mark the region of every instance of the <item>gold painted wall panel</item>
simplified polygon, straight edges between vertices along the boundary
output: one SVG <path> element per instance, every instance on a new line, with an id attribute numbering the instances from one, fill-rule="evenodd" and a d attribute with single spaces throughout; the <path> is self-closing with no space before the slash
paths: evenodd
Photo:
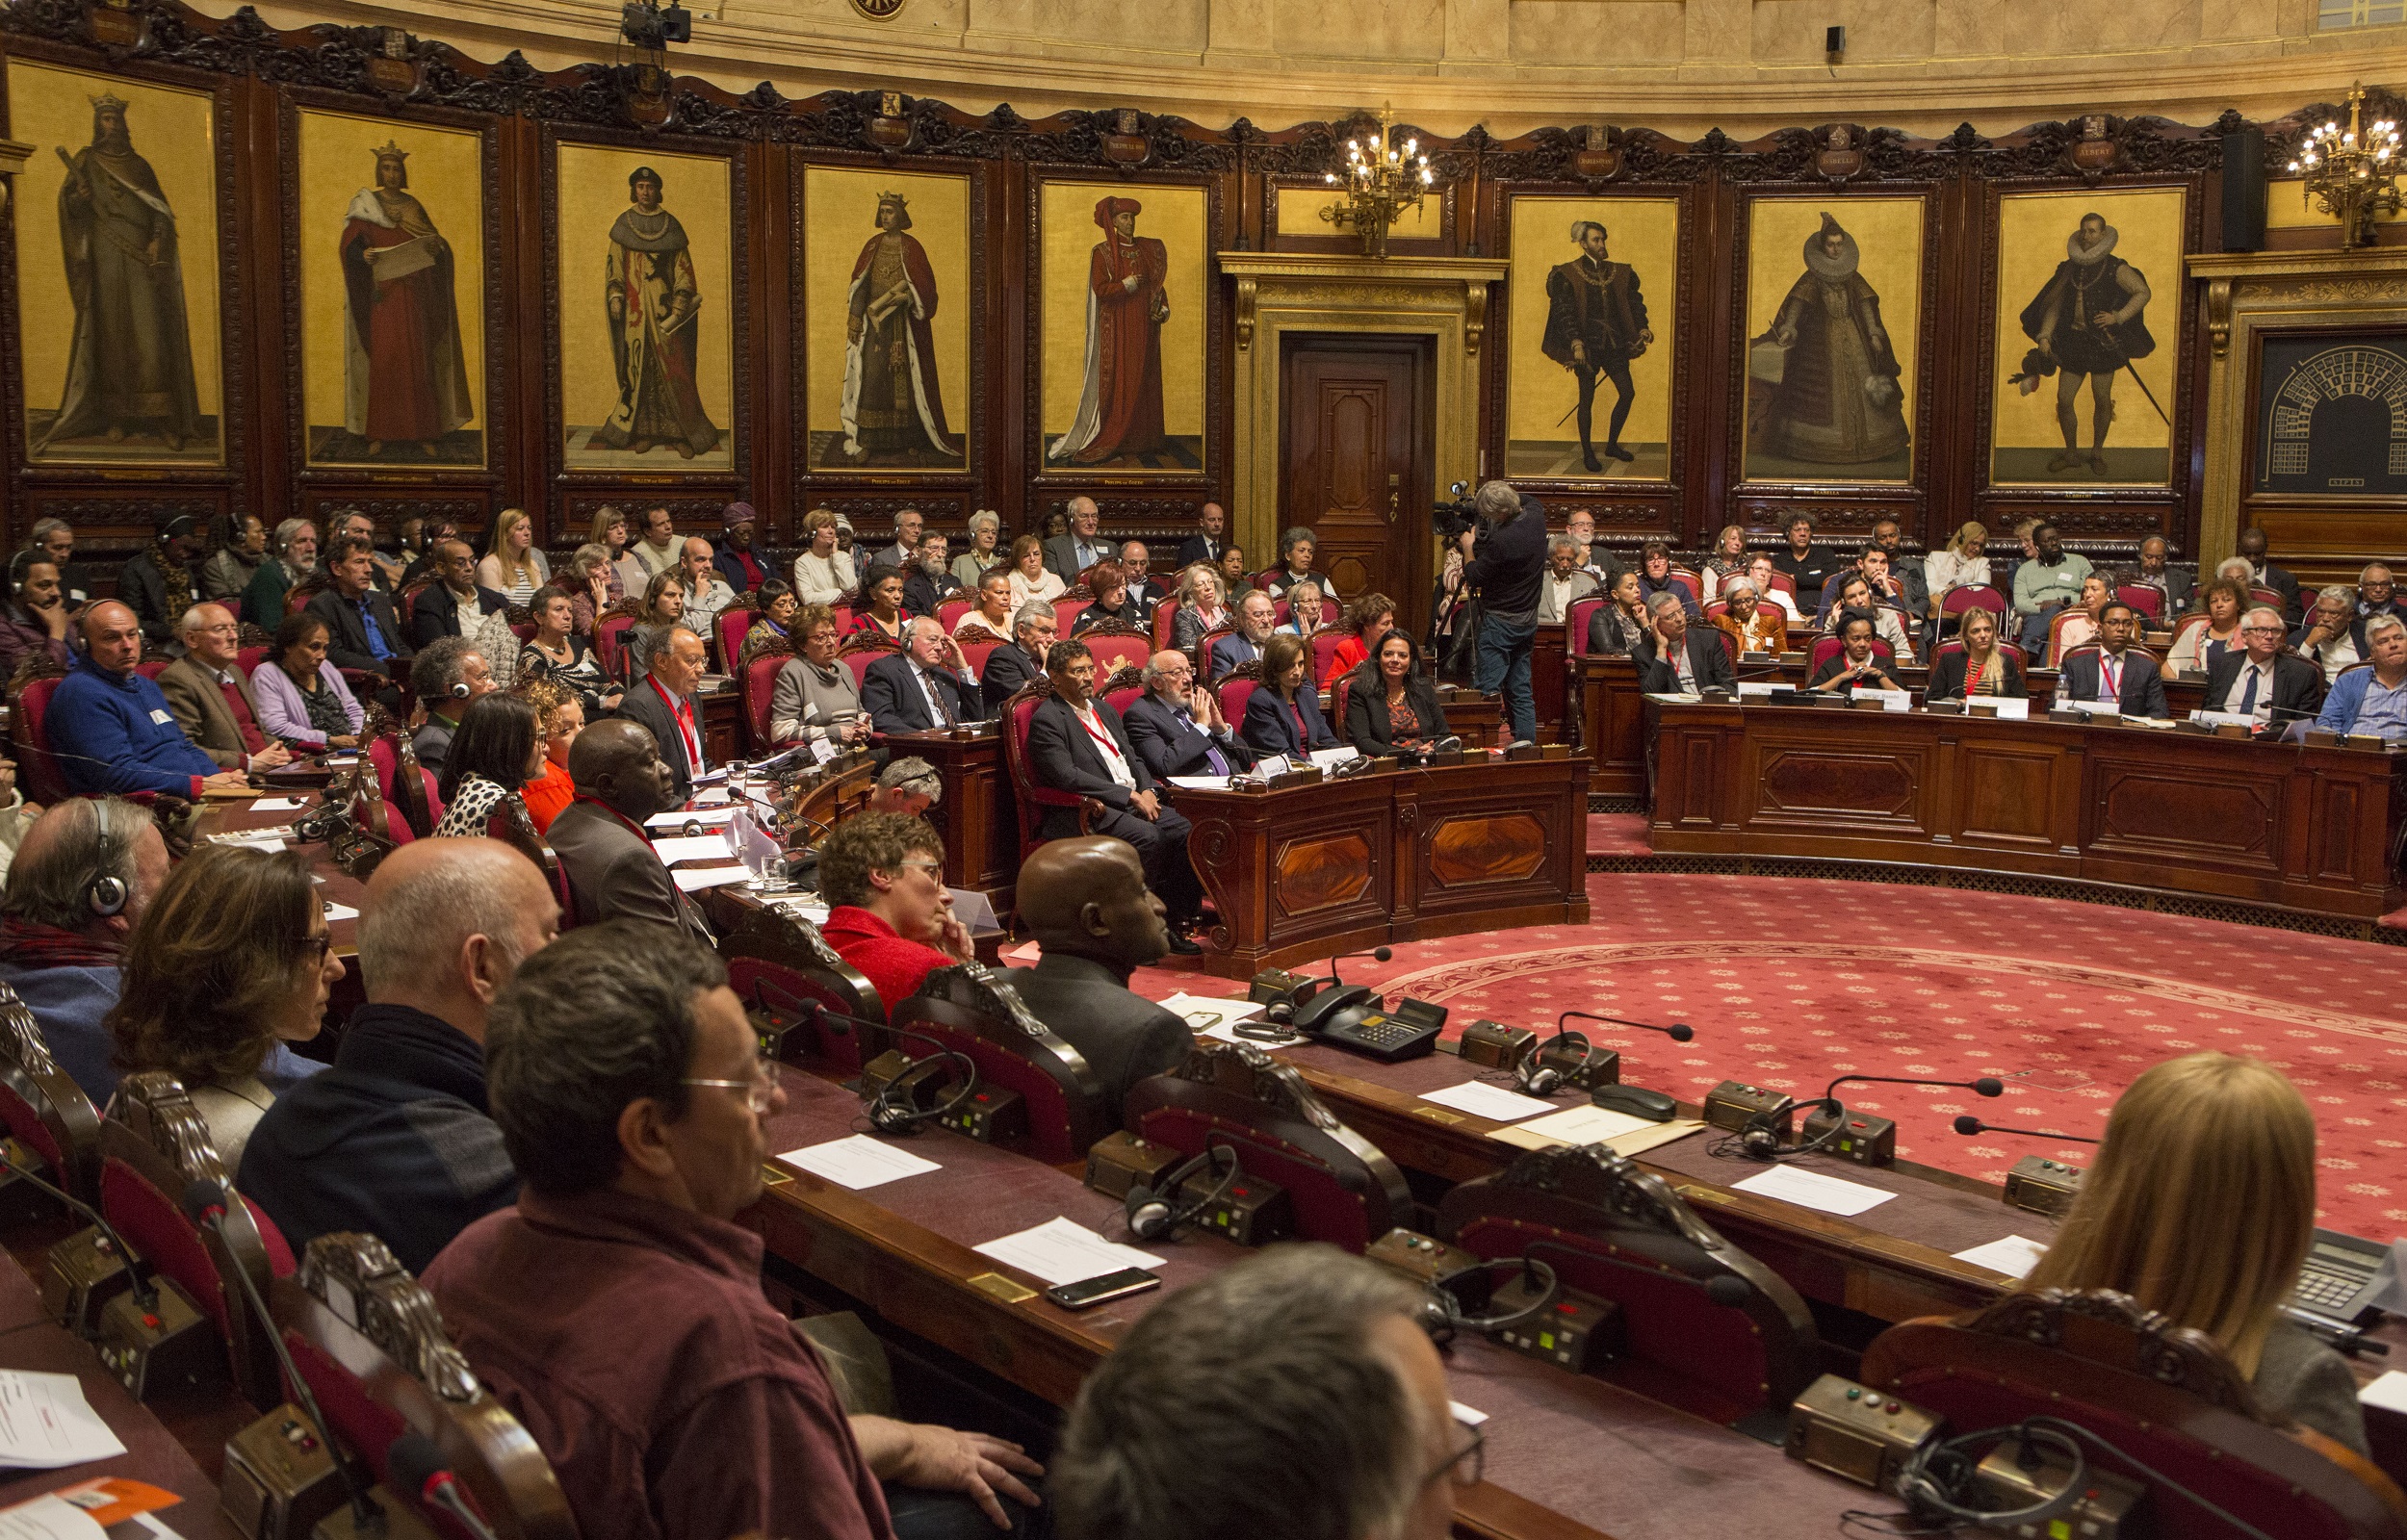
<path id="1" fill-rule="evenodd" d="M 1207 194 L 1199 187 L 1053 179 L 1040 192 L 1041 430 L 1048 468 L 1077 466 L 1120 471 L 1192 474 L 1203 465 L 1205 374 L 1204 321 L 1210 279 Z M 1158 240 L 1164 264 L 1152 325 L 1157 384 L 1149 384 L 1141 372 L 1147 319 L 1129 307 L 1113 316 L 1091 298 L 1090 280 L 1098 270 L 1097 255 L 1112 239 L 1098 209 L 1106 202 L 1135 204 L 1133 237 L 1140 246 Z M 1129 295 L 1152 295 L 1151 273 L 1131 271 L 1119 281 Z M 1138 340 L 1114 348 L 1125 328 L 1133 328 Z"/>
<path id="2" fill-rule="evenodd" d="M 811 469 L 962 468 L 966 463 L 970 404 L 970 331 L 972 302 L 969 220 L 971 178 L 811 166 L 803 176 L 804 281 L 800 300 L 806 316 L 808 462 Z M 900 195 L 910 227 L 897 233 L 919 252 L 933 279 L 932 294 L 872 294 L 881 207 L 889 194 Z M 906 322 L 915 306 L 921 314 L 933 357 L 918 357 L 918 331 Z M 897 320 L 879 327 L 869 313 L 889 306 Z M 884 427 L 861 416 L 865 409 L 895 420 Z M 861 324 L 853 324 L 855 283 L 860 285 Z M 934 391 L 915 393 L 914 379 L 933 379 Z M 875 345 L 882 330 L 887 345 L 881 357 Z M 846 424 L 848 381 L 853 422 Z M 888 399 L 876 400 L 882 383 Z"/>

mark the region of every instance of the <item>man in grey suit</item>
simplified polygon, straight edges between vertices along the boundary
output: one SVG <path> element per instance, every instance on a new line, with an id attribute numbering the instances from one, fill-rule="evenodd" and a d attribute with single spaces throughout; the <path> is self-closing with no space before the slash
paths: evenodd
<path id="1" fill-rule="evenodd" d="M 675 804 L 671 774 L 649 732 L 631 720 L 608 719 L 584 729 L 571 748 L 569 769 L 578 798 L 556 817 L 546 835 L 567 877 L 579 925 L 624 918 L 678 927 L 708 946 L 714 938 L 692 900 L 679 890 L 644 829 L 645 819 Z"/>
<path id="2" fill-rule="evenodd" d="M 1044 543 L 1044 567 L 1061 578 L 1065 584 L 1075 586 L 1080 574 L 1095 563 L 1118 554 L 1112 543 L 1100 536 L 1100 511 L 1092 499 L 1081 496 L 1071 499 L 1067 508 L 1072 530 Z"/>
<path id="3" fill-rule="evenodd" d="M 1019 869 L 1017 893 L 1021 916 L 1043 949 L 1038 963 L 1004 974 L 1035 1016 L 1080 1052 L 1095 1071 L 1116 1121 L 1130 1088 L 1139 1080 L 1177 1069 L 1196 1044 L 1184 1020 L 1126 988 L 1133 969 L 1158 962 L 1170 949 L 1165 905 L 1147 887 L 1143 866 L 1131 845 L 1111 836 L 1085 836 L 1052 840 L 1039 847 Z"/>
<path id="4" fill-rule="evenodd" d="M 205 603 L 190 607 L 181 618 L 178 630 L 187 652 L 160 673 L 157 681 L 179 727 L 220 769 L 269 770 L 288 762 L 292 755 L 284 743 L 268 739 L 259 726 L 256 702 L 249 683 L 238 668 L 239 633 L 233 611 L 220 603 Z"/>
<path id="5" fill-rule="evenodd" d="M 655 648 L 648 673 L 625 690 L 618 711 L 620 717 L 639 723 L 650 732 L 672 777 L 673 796 L 668 806 L 680 806 L 690 798 L 693 781 L 707 769 L 699 714 L 692 698 L 707 665 L 707 651 L 699 634 L 680 625 L 671 629 L 667 640 Z"/>

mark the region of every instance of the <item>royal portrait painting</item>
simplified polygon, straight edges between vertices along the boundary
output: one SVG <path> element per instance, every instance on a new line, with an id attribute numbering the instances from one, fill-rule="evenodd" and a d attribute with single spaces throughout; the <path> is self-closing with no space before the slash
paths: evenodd
<path id="1" fill-rule="evenodd" d="M 1680 201 L 1677 197 L 1609 198 L 1517 196 L 1510 200 L 1507 475 L 1519 477 L 1665 480 L 1669 475 L 1669 442 L 1677 321 Z"/>
<path id="2" fill-rule="evenodd" d="M 801 172 L 802 276 L 807 366 L 806 396 L 808 464 L 812 470 L 967 470 L 969 457 L 970 344 L 973 306 L 969 220 L 971 179 L 966 175 L 901 173 L 808 165 Z"/>
<path id="3" fill-rule="evenodd" d="M 1744 364 L 1747 379 L 1745 476 L 1747 480 L 1901 483 L 1911 477 L 1920 342 L 1925 200 L 1920 197 L 1857 198 L 1766 196 L 1749 202 Z"/>
<path id="4" fill-rule="evenodd" d="M 1193 475 L 1203 470 L 1205 360 L 1204 321 L 1209 293 L 1207 198 L 1201 187 L 1067 181 L 1046 182 L 1040 194 L 1040 269 L 1043 464 L 1048 472 L 1100 470 Z"/>

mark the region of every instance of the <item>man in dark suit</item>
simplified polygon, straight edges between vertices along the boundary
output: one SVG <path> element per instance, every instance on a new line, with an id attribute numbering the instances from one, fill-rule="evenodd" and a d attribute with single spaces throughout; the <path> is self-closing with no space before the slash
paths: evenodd
<path id="1" fill-rule="evenodd" d="M 1092 498 L 1073 497 L 1068 506 L 1071 531 L 1044 542 L 1044 567 L 1061 578 L 1066 585 L 1075 586 L 1081 573 L 1098 562 L 1117 554 L 1112 544 L 1100 535 L 1100 512 Z"/>
<path id="2" fill-rule="evenodd" d="M 1201 948 L 1183 934 L 1201 912 L 1202 887 L 1186 854 L 1191 825 L 1183 815 L 1162 804 L 1153 777 L 1137 754 L 1123 723 L 1109 705 L 1094 698 L 1096 664 L 1089 647 L 1075 639 L 1054 643 L 1046 657 L 1054 694 L 1037 704 L 1029 721 L 1026 753 L 1035 784 L 1102 803 L 1101 810 L 1089 814 L 1087 833 L 1120 838 L 1135 848 L 1152 889 L 1163 897 L 1172 922 L 1171 950 L 1184 956 L 1200 955 Z M 1048 840 L 1080 834 L 1076 808 L 1048 806 L 1040 830 Z"/>
<path id="3" fill-rule="evenodd" d="M 1649 603 L 1652 636 L 1641 642 L 1636 655 L 1640 664 L 1642 690 L 1652 693 L 1697 693 L 1708 687 L 1736 692 L 1735 673 L 1718 629 L 1701 626 L 1692 627 L 1678 596 L 1668 592 L 1655 595 Z"/>
<path id="4" fill-rule="evenodd" d="M 153 542 L 119 565 L 116 597 L 136 613 L 148 654 L 170 656 L 182 651 L 178 631 L 183 614 L 206 598 L 200 580 L 206 535 L 201 522 L 193 513 L 168 513 L 159 524 Z"/>
<path id="5" fill-rule="evenodd" d="M 2109 601 L 2100 612 L 2097 648 L 2077 648 L 2064 659 L 2058 680 L 2058 697 L 2070 701 L 2119 701 L 2123 715 L 2161 719 L 2169 715 L 2158 659 L 2144 650 L 2135 650 L 2130 646 L 2139 627 L 2135 610 L 2123 601 Z"/>
<path id="6" fill-rule="evenodd" d="M 905 582 L 903 607 L 905 613 L 918 616 L 935 617 L 941 604 L 949 599 L 965 596 L 961 582 L 952 574 L 949 567 L 946 537 L 940 531 L 928 531 L 922 535 L 918 553 Z"/>
<path id="7" fill-rule="evenodd" d="M 607 719 L 585 729 L 571 747 L 569 771 L 579 798 L 556 817 L 546 835 L 566 874 L 579 925 L 613 919 L 630 919 L 674 927 L 709 946 L 714 939 L 697 906 L 678 888 L 645 831 L 645 820 L 683 800 L 675 791 L 670 766 L 664 762 L 650 732 L 632 720 Z"/>
<path id="8" fill-rule="evenodd" d="M 1213 642 L 1209 651 L 1208 679 L 1218 682 L 1245 662 L 1259 662 L 1276 626 L 1276 603 L 1266 592 L 1256 589 L 1247 591 L 1236 605 L 1235 631 Z"/>
<path id="9" fill-rule="evenodd" d="M 1022 605 L 1013 619 L 1013 640 L 991 651 L 985 659 L 981 677 L 981 696 L 989 712 L 1044 672 L 1042 660 L 1058 634 L 1057 613 L 1049 603 L 1032 601 Z"/>
<path id="10" fill-rule="evenodd" d="M 390 680 L 403 672 L 417 651 L 401 630 L 389 594 L 375 586 L 375 571 L 372 547 L 354 535 L 335 539 L 324 565 L 330 585 L 311 599 L 306 609 L 325 622 L 329 629 L 328 658 L 340 668 L 362 670 Z"/>
<path id="11" fill-rule="evenodd" d="M 1176 557 L 1180 572 L 1199 561 L 1216 565 L 1226 548 L 1226 512 L 1218 503 L 1207 501 L 1202 505 L 1197 522 L 1198 533 L 1190 536 L 1181 545 Z"/>
<path id="12" fill-rule="evenodd" d="M 1170 596 L 1171 590 L 1158 577 L 1150 574 L 1150 551 L 1141 541 L 1129 541 L 1121 546 L 1119 558 L 1127 582 L 1128 601 L 1137 606 L 1143 624 L 1150 624 L 1155 607 Z"/>
<path id="13" fill-rule="evenodd" d="M 2245 650 L 2227 650 L 2210 669 L 2202 706 L 2207 710 L 2253 716 L 2260 728 L 2280 732 L 2294 721 L 2314 718 L 2325 692 L 2321 673 L 2315 665 L 2284 652 L 2288 631 L 2280 612 L 2268 605 L 2259 605 L 2243 613 L 2239 634 Z"/>
<path id="14" fill-rule="evenodd" d="M 1163 902 L 1146 886 L 1144 867 L 1129 845 L 1116 838 L 1087 836 L 1054 840 L 1039 847 L 1019 869 L 1016 897 L 1022 921 L 1042 947 L 1038 964 L 1003 975 L 1036 1017 L 1088 1060 L 1116 1123 L 1127 1092 L 1138 1080 L 1178 1069 L 1195 1046 L 1192 1031 L 1178 1016 L 1126 988 L 1133 969 L 1158 962 L 1171 949 Z"/>
<path id="15" fill-rule="evenodd" d="M 476 582 L 476 559 L 472 550 L 464 541 L 442 541 L 434 548 L 431 570 L 435 578 L 414 597 L 409 628 L 415 647 L 424 648 L 441 636 L 462 636 L 461 607 L 471 606 L 480 614 L 505 611 L 509 604 L 505 595 Z"/>
<path id="16" fill-rule="evenodd" d="M 649 731 L 669 772 L 673 793 L 669 806 L 683 806 L 691 796 L 692 782 L 707 769 L 699 715 L 692 699 L 707 665 L 707 651 L 701 638 L 687 627 L 673 627 L 664 643 L 654 648 L 649 673 L 626 689 L 617 711 L 620 717 L 638 723 Z"/>
<path id="17" fill-rule="evenodd" d="M 920 618 L 907 623 L 905 651 L 871 663 L 862 682 L 861 701 L 878 732 L 926 732 L 984 719 L 987 713 L 976 676 L 970 667 L 960 645 L 934 619 Z"/>
<path id="18" fill-rule="evenodd" d="M 2238 553 L 2252 565 L 2254 585 L 2270 589 L 2282 596 L 2281 612 L 2286 623 L 2294 626 L 2303 617 L 2299 582 L 2292 573 L 2267 560 L 2268 540 L 2264 528 L 2250 528 L 2240 535 L 2238 544 Z"/>
<path id="19" fill-rule="evenodd" d="M 1236 736 L 1221 712 L 1217 693 L 1197 683 L 1185 654 L 1175 649 L 1155 653 L 1145 669 L 1146 691 L 1127 706 L 1122 721 L 1138 756 L 1157 781 L 1174 776 L 1228 776 L 1250 765 L 1255 756 Z"/>
<path id="20" fill-rule="evenodd" d="M 2394 578 L 2391 569 L 2382 563 L 2372 563 L 2362 569 L 2359 580 L 2356 612 L 2361 622 L 2379 614 L 2387 614 L 2407 621 L 2407 604 L 2396 597 Z"/>
<path id="21" fill-rule="evenodd" d="M 2162 619 L 2167 623 L 2188 609 L 2194 593 L 2195 578 L 2191 572 L 2169 567 L 2169 544 L 2162 536 L 2149 536 L 2140 543 L 2138 550 L 2138 565 L 2126 580 L 2158 588 L 2166 597 Z"/>

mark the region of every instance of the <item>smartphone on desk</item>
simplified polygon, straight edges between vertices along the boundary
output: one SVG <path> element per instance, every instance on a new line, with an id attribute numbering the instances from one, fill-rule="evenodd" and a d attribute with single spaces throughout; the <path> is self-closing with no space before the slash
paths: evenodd
<path id="1" fill-rule="evenodd" d="M 1082 1310 L 1138 1294 L 1160 1286 L 1161 1278 L 1143 1269 L 1131 1268 L 1091 1278 L 1054 1286 L 1044 1291 L 1045 1298 L 1066 1310 Z"/>

